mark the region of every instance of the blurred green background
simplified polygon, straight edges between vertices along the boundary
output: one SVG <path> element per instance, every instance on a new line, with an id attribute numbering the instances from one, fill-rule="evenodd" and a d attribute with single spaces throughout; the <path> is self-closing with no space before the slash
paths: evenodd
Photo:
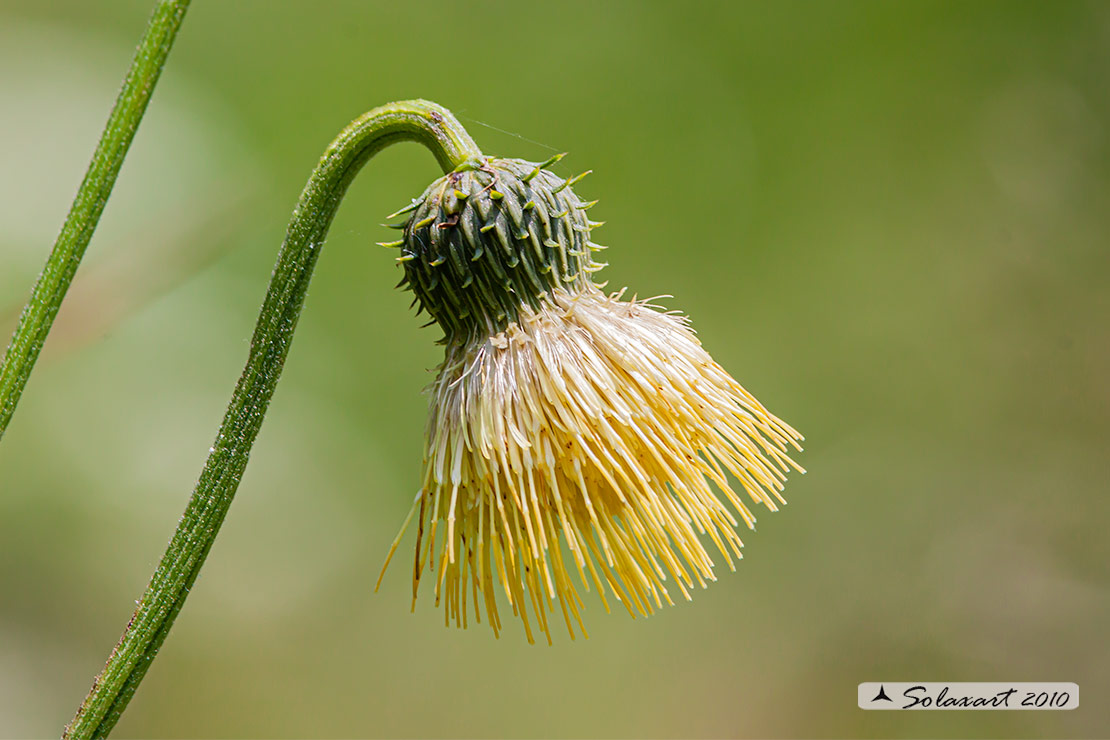
<path id="1" fill-rule="evenodd" d="M 692 601 L 636 622 L 587 600 L 591 640 L 529 647 L 515 621 L 496 642 L 487 628 L 446 629 L 427 592 L 409 614 L 410 534 L 377 596 L 372 584 L 417 485 L 426 402 L 421 392 L 440 356 L 436 328 L 419 330 L 390 254 L 373 243 L 394 236 L 378 224 L 438 175 L 433 158 L 413 144 L 384 152 L 358 178 L 331 231 L 287 367 L 235 505 L 181 618 L 115 736 L 676 737 L 1095 737 L 1110 729 L 1110 562 L 1107 446 L 1110 439 L 1110 6 L 1103 3 L 389 3 L 195 2 L 72 293 L 0 450 L 0 735 L 55 737 L 81 700 L 123 627 L 181 513 L 246 355 L 248 339 L 292 205 L 322 149 L 351 118 L 387 100 L 423 96 L 455 110 L 487 153 L 536 159 L 567 149 L 561 175 L 594 169 L 577 192 L 598 199 L 610 282 L 689 312 L 708 350 L 764 403 L 807 435 L 806 475 L 787 484 L 788 507 L 745 536 L 747 559 Z M 0 329 L 6 337 L 69 206 L 152 3 L 7 0 L 0 9 Z M 880 713 L 855 708 L 859 681 L 1072 681 L 1081 684 L 1081 707 L 1074 712 Z"/>

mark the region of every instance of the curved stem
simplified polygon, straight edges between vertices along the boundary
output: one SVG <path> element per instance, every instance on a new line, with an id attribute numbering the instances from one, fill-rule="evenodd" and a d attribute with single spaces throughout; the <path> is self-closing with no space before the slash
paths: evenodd
<path id="1" fill-rule="evenodd" d="M 161 0 L 155 8 L 83 180 L 53 249 L 24 309 L 0 368 L 0 439 L 4 434 L 56 315 L 72 281 L 112 190 L 122 164 L 154 89 L 188 6 L 190 0 Z"/>
<path id="2" fill-rule="evenodd" d="M 110 732 L 145 674 L 183 604 L 213 542 L 234 495 L 282 369 L 304 301 L 311 275 L 335 212 L 351 181 L 369 158 L 389 144 L 405 140 L 416 140 L 431 149 L 445 172 L 477 162 L 482 154 L 467 133 L 446 109 L 424 100 L 397 102 L 372 110 L 349 125 L 328 147 L 304 189 L 291 219 L 252 338 L 248 361 L 238 383 L 208 459 L 178 527 L 140 603 L 106 665 L 62 737 L 82 738 L 105 737 Z"/>

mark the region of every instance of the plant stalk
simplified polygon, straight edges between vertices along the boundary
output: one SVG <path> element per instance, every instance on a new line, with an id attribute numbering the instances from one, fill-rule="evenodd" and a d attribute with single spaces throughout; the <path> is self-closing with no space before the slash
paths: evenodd
<path id="1" fill-rule="evenodd" d="M 353 178 L 367 161 L 386 145 L 411 139 L 428 146 L 445 172 L 479 164 L 482 154 L 473 141 L 449 111 L 433 103 L 413 99 L 376 108 L 353 122 L 329 145 L 303 191 L 291 219 L 252 338 L 247 364 L 238 382 L 206 464 L 173 537 L 136 610 L 108 662 L 62 737 L 74 738 L 106 737 L 121 715 L 157 653 L 182 606 L 211 547 L 235 493 L 284 364 L 317 258 L 340 202 Z"/>
<path id="2" fill-rule="evenodd" d="M 22 313 L 0 368 L 0 439 L 4 435 L 36 361 L 99 220 L 161 72 L 189 4 L 189 0 L 160 0 L 156 6 L 65 222 L 42 272 Z"/>

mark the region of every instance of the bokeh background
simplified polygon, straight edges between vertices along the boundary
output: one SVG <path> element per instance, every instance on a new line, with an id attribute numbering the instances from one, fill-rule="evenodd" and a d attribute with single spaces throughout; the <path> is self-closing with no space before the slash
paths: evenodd
<path id="1" fill-rule="evenodd" d="M 1110 578 L 1108 444 L 1110 440 L 1110 6 L 1096 2 L 545 3 L 198 2 L 192 7 L 81 273 L 0 450 L 0 736 L 54 737 L 76 708 L 125 623 L 181 513 L 246 355 L 248 337 L 294 200 L 325 145 L 350 119 L 386 100 L 423 96 L 456 110 L 486 153 L 540 159 L 566 149 L 562 175 L 593 169 L 578 192 L 599 199 L 610 282 L 689 312 L 707 348 L 771 409 L 807 434 L 806 475 L 788 483 L 789 506 L 746 535 L 747 559 L 692 601 L 639 621 L 588 602 L 590 640 L 529 647 L 515 621 L 497 641 L 486 627 L 446 630 L 427 593 L 409 614 L 408 537 L 379 594 L 371 587 L 417 485 L 426 401 L 421 394 L 442 351 L 409 310 L 380 222 L 438 175 L 433 158 L 413 144 L 385 151 L 358 178 L 331 231 L 283 379 L 234 506 L 187 607 L 115 735 L 119 737 L 751 737 L 1092 737 L 1110 734 Z M 0 328 L 6 338 L 68 207 L 150 10 L 150 1 L 4 2 L 0 9 Z M 1074 712 L 880 713 L 855 708 L 856 683 L 879 680 L 1075 681 L 1082 706 Z"/>

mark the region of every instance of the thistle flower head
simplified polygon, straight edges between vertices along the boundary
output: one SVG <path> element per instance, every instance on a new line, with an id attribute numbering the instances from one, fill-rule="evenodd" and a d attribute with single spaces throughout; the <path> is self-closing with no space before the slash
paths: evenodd
<path id="1" fill-rule="evenodd" d="M 647 615 L 715 579 L 713 558 L 719 556 L 731 569 L 741 556 L 740 523 L 752 528 L 755 519 L 744 498 L 776 511 L 788 470 L 801 470 L 788 456 L 802 436 L 769 412 L 708 355 L 684 318 L 646 302 L 603 293 L 589 275 L 598 269 L 584 202 L 543 164 L 489 159 L 480 167 L 455 172 L 434 183 L 412 206 L 401 244 L 407 284 L 445 332 L 446 357 L 432 386 L 422 485 L 405 526 L 417 516 L 417 540 L 412 593 L 427 579 L 448 620 L 465 627 L 470 607 L 497 632 L 502 628 L 497 591 L 521 620 L 530 642 L 538 630 L 550 640 L 551 615 L 559 614 L 572 637 L 582 626 L 583 592 L 595 589 L 607 611 L 615 600 L 632 615 Z"/>

